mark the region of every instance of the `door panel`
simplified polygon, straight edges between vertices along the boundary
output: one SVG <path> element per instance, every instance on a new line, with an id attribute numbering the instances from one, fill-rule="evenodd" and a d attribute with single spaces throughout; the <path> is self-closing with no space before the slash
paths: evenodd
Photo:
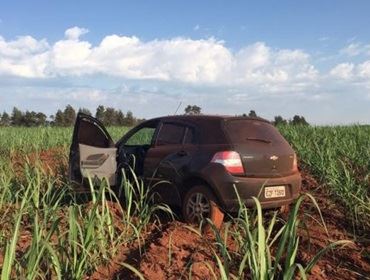
<path id="1" fill-rule="evenodd" d="M 116 181 L 116 169 L 117 165 L 116 158 L 117 148 L 102 148 L 79 144 L 80 160 L 80 170 L 83 177 L 86 178 L 90 176 L 91 179 L 97 178 L 102 180 L 105 176 L 108 180 L 110 185 L 115 185 Z"/>
<path id="2" fill-rule="evenodd" d="M 114 184 L 115 180 L 112 175 L 116 170 L 116 149 L 113 141 L 103 124 L 96 119 L 85 114 L 79 113 L 77 116 L 74 128 L 72 141 L 70 149 L 69 160 L 69 179 L 74 182 L 81 185 L 84 189 L 89 190 L 89 186 L 84 186 L 83 184 L 88 174 L 93 177 L 103 178 L 106 175 L 110 183 Z"/>
<path id="3" fill-rule="evenodd" d="M 160 125 L 159 131 L 155 140 L 154 146 L 149 150 L 145 159 L 144 166 L 144 177 L 155 181 L 161 180 L 161 173 L 159 172 L 159 168 L 163 163 L 164 159 L 168 156 L 181 150 L 182 143 L 186 128 L 184 125 L 176 123 L 169 122 L 165 122 Z"/>
<path id="4" fill-rule="evenodd" d="M 159 131 L 154 147 L 149 149 L 144 163 L 144 176 L 149 183 L 156 186 L 154 191 L 158 192 L 163 201 L 169 204 L 181 206 L 181 199 L 178 187 L 180 186 L 189 166 L 189 164 L 192 158 L 192 150 L 188 144 L 192 142 L 193 134 L 193 130 L 191 130 L 184 124 L 180 123 L 163 123 Z M 190 130 L 191 134 L 186 133 Z"/>
<path id="5" fill-rule="evenodd" d="M 189 157 L 181 155 L 179 152 L 182 150 L 181 145 L 173 145 L 169 146 L 160 146 L 149 149 L 144 164 L 144 176 L 147 182 L 151 187 L 155 186 L 151 191 L 156 192 L 160 195 L 155 198 L 160 198 L 160 202 L 168 203 L 166 204 L 181 206 L 181 199 L 177 187 L 183 175 L 183 168 L 189 161 Z"/>

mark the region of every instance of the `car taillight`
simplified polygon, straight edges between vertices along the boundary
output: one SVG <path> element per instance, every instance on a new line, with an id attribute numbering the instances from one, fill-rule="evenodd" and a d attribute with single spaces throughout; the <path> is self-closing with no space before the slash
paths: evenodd
<path id="1" fill-rule="evenodd" d="M 292 169 L 294 170 L 292 171 L 298 171 L 297 158 L 296 154 L 294 154 L 293 165 Z"/>
<path id="2" fill-rule="evenodd" d="M 211 161 L 211 162 L 218 163 L 222 164 L 230 174 L 243 174 L 244 170 L 240 156 L 237 152 L 233 151 L 223 151 L 221 152 L 217 152 L 213 157 Z"/>

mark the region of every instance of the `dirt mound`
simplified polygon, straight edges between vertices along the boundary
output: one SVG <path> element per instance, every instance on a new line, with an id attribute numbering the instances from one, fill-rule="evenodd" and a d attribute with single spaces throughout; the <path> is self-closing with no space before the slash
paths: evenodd
<path id="1" fill-rule="evenodd" d="M 133 265 L 139 269 L 146 279 L 188 279 L 190 275 L 194 279 L 211 279 L 211 273 L 205 262 L 208 262 L 214 271 L 216 265 L 213 259 L 209 241 L 196 234 L 185 225 L 179 222 L 175 222 L 166 225 L 162 232 L 149 237 L 147 245 L 147 251 L 141 259 L 131 255 L 127 255 L 127 262 Z M 117 275 L 120 279 L 124 279 L 125 271 Z"/>

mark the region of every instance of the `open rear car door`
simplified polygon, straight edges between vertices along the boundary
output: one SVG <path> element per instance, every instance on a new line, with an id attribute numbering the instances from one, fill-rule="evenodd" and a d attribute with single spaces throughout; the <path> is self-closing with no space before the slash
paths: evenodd
<path id="1" fill-rule="evenodd" d="M 111 186 L 114 186 L 116 182 L 116 173 L 117 165 L 116 158 L 117 150 L 113 141 L 104 126 L 96 119 L 88 115 L 82 113 L 78 113 L 74 128 L 72 142 L 70 149 L 69 162 L 69 179 L 74 182 L 80 184 L 83 189 L 89 186 L 86 183 L 89 176 L 93 182 L 107 178 Z"/>

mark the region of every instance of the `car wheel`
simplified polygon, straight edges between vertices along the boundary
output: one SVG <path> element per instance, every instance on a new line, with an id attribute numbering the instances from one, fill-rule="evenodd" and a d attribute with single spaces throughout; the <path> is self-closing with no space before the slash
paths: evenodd
<path id="1" fill-rule="evenodd" d="M 185 196 L 182 209 L 183 215 L 186 222 L 198 225 L 203 222 L 204 223 L 207 218 L 210 219 L 216 228 L 220 228 L 222 224 L 224 215 L 217 203 L 217 200 L 213 193 L 206 186 L 202 185 L 198 185 L 191 188 Z"/>

